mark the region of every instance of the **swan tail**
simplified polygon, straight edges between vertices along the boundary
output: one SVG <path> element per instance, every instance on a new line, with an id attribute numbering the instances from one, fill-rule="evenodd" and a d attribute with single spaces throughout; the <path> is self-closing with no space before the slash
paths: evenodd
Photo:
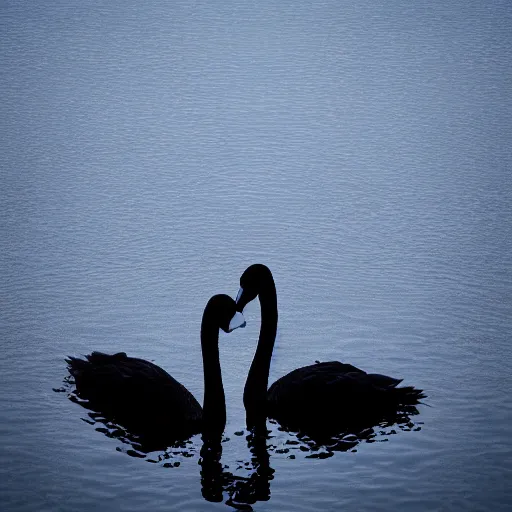
<path id="1" fill-rule="evenodd" d="M 93 352 L 82 359 L 77 357 L 69 356 L 65 360 L 68 365 L 68 370 L 74 379 L 77 391 L 80 396 L 89 400 L 100 402 L 115 389 L 117 374 L 106 371 L 103 369 L 108 368 L 109 358 L 115 357 L 97 352 Z"/>
<path id="2" fill-rule="evenodd" d="M 65 360 L 68 366 L 68 370 L 71 375 L 76 378 L 82 374 L 90 365 L 89 361 L 84 360 L 73 356 L 69 356 Z"/>
<path id="3" fill-rule="evenodd" d="M 65 360 L 68 365 L 68 371 L 75 377 L 82 375 L 84 372 L 105 366 L 113 363 L 117 363 L 127 359 L 126 353 L 121 352 L 111 355 L 98 352 L 93 352 L 90 354 L 85 356 L 85 359 L 69 356 Z"/>
<path id="4" fill-rule="evenodd" d="M 404 405 L 415 405 L 419 403 L 421 399 L 426 398 L 427 395 L 420 389 L 415 388 L 411 386 L 407 386 L 405 387 L 393 388 L 391 391 L 394 399 L 395 399 L 397 404 Z"/>

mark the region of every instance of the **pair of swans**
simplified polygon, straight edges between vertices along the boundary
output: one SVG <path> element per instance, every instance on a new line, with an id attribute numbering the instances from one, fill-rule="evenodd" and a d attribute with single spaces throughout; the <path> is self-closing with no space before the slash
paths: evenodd
<path id="1" fill-rule="evenodd" d="M 244 402 L 249 430 L 265 423 L 267 417 L 274 418 L 284 426 L 308 433 L 318 431 L 335 433 L 349 423 L 373 421 L 401 408 L 415 405 L 425 396 L 422 391 L 411 387 L 397 387 L 401 380 L 378 374 L 369 374 L 351 365 L 335 361 L 320 363 L 296 369 L 278 380 L 268 388 L 269 369 L 276 335 L 278 318 L 276 288 L 270 271 L 265 265 L 257 264 L 249 267 L 240 278 L 240 289 L 235 303 L 228 295 L 216 295 L 210 299 L 204 310 L 201 327 L 201 341 L 204 377 L 204 394 L 203 409 L 188 390 L 161 368 L 145 360 L 128 357 L 124 352 L 111 355 L 95 352 L 87 356 L 85 360 L 72 357 L 67 358 L 69 372 L 74 377 L 78 396 L 89 401 L 92 408 L 100 410 L 134 433 L 171 439 L 185 439 L 197 433 L 214 437 L 222 435 L 226 422 L 226 408 L 219 357 L 218 342 L 219 329 L 228 332 L 245 325 L 242 312 L 247 303 L 259 296 L 261 311 L 261 328 L 256 352 L 250 368 L 244 391 Z"/>

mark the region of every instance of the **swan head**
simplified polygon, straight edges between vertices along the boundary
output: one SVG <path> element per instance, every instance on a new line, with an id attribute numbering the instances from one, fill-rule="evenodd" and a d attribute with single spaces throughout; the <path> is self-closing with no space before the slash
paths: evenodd
<path id="1" fill-rule="evenodd" d="M 219 327 L 225 332 L 228 333 L 236 329 L 245 327 L 246 323 L 242 313 L 237 310 L 236 302 L 230 297 L 226 295 L 220 294 L 211 298 L 207 307 L 211 307 L 214 311 L 215 316 L 217 319 Z"/>
<path id="2" fill-rule="evenodd" d="M 246 305 L 253 300 L 259 295 L 262 285 L 268 276 L 272 279 L 271 271 L 264 264 L 253 264 L 245 270 L 240 279 L 240 288 L 236 298 L 237 310 L 241 313 Z"/>
<path id="3" fill-rule="evenodd" d="M 231 332 L 236 329 L 239 328 L 243 328 L 246 326 L 246 322 L 242 312 L 236 311 L 234 315 L 231 319 L 228 326 L 228 330 L 225 332 Z"/>

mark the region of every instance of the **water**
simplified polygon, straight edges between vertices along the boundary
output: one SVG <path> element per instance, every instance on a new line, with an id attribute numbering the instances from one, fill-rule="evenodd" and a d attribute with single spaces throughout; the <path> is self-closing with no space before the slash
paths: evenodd
<path id="1" fill-rule="evenodd" d="M 66 3 L 15 2 L 2 4 L 0 53 L 1 218 L 0 506 L 2 510 L 227 510 L 228 485 L 219 504 L 202 498 L 199 460 L 200 438 L 196 436 L 183 454 L 152 464 L 126 454 L 127 446 L 96 431 L 85 410 L 51 389 L 63 386 L 65 355 L 119 350 L 157 362 L 201 400 L 203 391 L 199 331 L 202 309 L 213 293 L 237 293 L 239 276 L 250 263 L 263 262 L 274 271 L 281 317 L 270 380 L 315 360 L 341 360 L 371 371 L 405 378 L 405 383 L 425 389 L 429 397 L 410 431 L 388 429 L 352 450 L 321 459 L 297 448 L 294 437 L 271 425 L 270 458 L 273 480 L 263 479 L 271 498 L 253 505 L 254 510 L 507 510 L 511 502 L 512 443 L 510 436 L 512 374 L 510 340 L 512 324 L 511 119 L 512 9 L 509 2 L 356 3 L 226 2 Z M 220 337 L 228 419 L 221 463 L 240 480 L 252 473 L 251 453 L 246 438 L 242 390 L 260 325 L 257 303 L 246 308 L 247 328 Z"/>

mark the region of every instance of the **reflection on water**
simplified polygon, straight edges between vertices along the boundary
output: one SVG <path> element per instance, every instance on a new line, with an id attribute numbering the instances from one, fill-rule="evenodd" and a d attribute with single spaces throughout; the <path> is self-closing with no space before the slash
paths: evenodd
<path id="1" fill-rule="evenodd" d="M 204 442 L 201 452 L 201 484 L 202 494 L 205 500 L 215 502 L 223 501 L 225 493 L 228 497 L 225 504 L 241 510 L 253 510 L 250 506 L 259 501 L 268 501 L 270 497 L 270 482 L 273 478 L 274 471 L 270 465 L 270 459 L 267 449 L 268 432 L 266 430 L 259 431 L 255 429 L 246 436 L 247 444 L 252 456 L 248 462 L 239 461 L 245 471 L 251 472 L 250 476 L 240 476 L 228 471 L 229 467 L 221 464 L 222 448 L 220 440 L 208 441 Z"/>
<path id="2" fill-rule="evenodd" d="M 251 476 L 241 476 L 228 471 L 229 465 L 222 465 L 222 442 L 229 442 L 228 438 L 203 436 L 199 462 L 201 467 L 200 482 L 202 495 L 206 501 L 221 502 L 227 494 L 226 504 L 241 510 L 253 510 L 250 506 L 258 501 L 268 501 L 270 497 L 270 482 L 273 478 L 274 471 L 270 466 L 270 459 L 267 442 L 270 438 L 267 428 L 254 428 L 246 437 L 248 448 L 252 455 L 250 461 L 237 460 L 237 470 L 251 472 Z M 197 453 L 196 446 L 192 440 L 173 441 L 170 445 L 159 439 L 157 445 L 108 419 L 103 413 L 92 410 L 92 406 L 88 400 L 82 399 L 75 393 L 73 376 L 66 376 L 62 387 L 52 389 L 58 393 L 66 393 L 68 399 L 88 410 L 86 417 L 80 419 L 96 428 L 94 429 L 109 438 L 119 440 L 123 445 L 117 446 L 116 450 L 132 457 L 143 459 L 151 463 L 159 463 L 165 468 L 179 468 L 182 459 L 194 457 Z M 276 453 L 285 453 L 290 450 L 286 448 Z M 235 434 L 243 436 L 243 430 Z M 275 446 L 269 445 L 274 450 Z"/>
<path id="3" fill-rule="evenodd" d="M 388 437 L 397 433 L 397 429 L 403 431 L 421 431 L 422 421 L 413 421 L 410 417 L 420 414 L 415 406 L 410 406 L 405 409 L 398 411 L 394 415 L 388 414 L 385 419 L 376 420 L 375 424 L 369 424 L 368 421 L 355 423 L 351 427 L 347 424 L 346 428 L 334 435 L 323 435 L 316 432 L 309 435 L 305 433 L 296 433 L 296 440 L 289 439 L 285 441 L 285 448 L 274 446 L 275 453 L 292 453 L 294 449 L 303 452 L 313 452 L 305 458 L 327 458 L 332 456 L 335 452 L 356 451 L 356 446 L 362 442 L 371 443 L 388 441 Z M 287 428 L 278 426 L 279 431 L 291 433 Z M 271 419 L 271 423 L 279 424 Z"/>
<path id="4" fill-rule="evenodd" d="M 275 457 L 284 456 L 290 460 L 302 456 L 306 459 L 323 459 L 330 458 L 338 452 L 356 452 L 358 443 L 367 443 L 384 442 L 398 431 L 420 431 L 423 422 L 414 422 L 411 417 L 420 414 L 415 406 L 408 406 L 389 414 L 376 424 L 362 427 L 360 423 L 356 423 L 335 435 L 320 437 L 292 431 L 279 425 L 276 420 L 268 419 L 270 431 L 264 418 L 259 418 L 255 427 L 245 432 L 247 444 L 251 456 L 249 460 L 236 460 L 237 467 L 231 472 L 229 465 L 222 463 L 223 444 L 230 442 L 229 438 L 203 436 L 199 455 L 201 495 L 208 502 L 223 502 L 237 510 L 252 510 L 252 505 L 260 501 L 268 501 L 271 497 L 270 483 L 274 478 L 275 471 L 271 466 L 271 455 Z M 75 391 L 73 378 L 67 375 L 61 388 L 53 388 L 55 392 L 67 394 L 68 399 L 88 410 L 86 417 L 80 418 L 85 422 L 95 427 L 96 431 L 123 443 L 115 449 L 132 457 L 158 464 L 165 468 L 179 468 L 182 460 L 197 456 L 197 446 L 193 440 L 172 441 L 169 445 L 160 439 L 158 445 L 130 432 L 125 428 L 108 419 L 100 412 L 92 410 L 89 402 L 79 397 Z M 244 436 L 244 430 L 234 433 L 238 436 Z"/>

